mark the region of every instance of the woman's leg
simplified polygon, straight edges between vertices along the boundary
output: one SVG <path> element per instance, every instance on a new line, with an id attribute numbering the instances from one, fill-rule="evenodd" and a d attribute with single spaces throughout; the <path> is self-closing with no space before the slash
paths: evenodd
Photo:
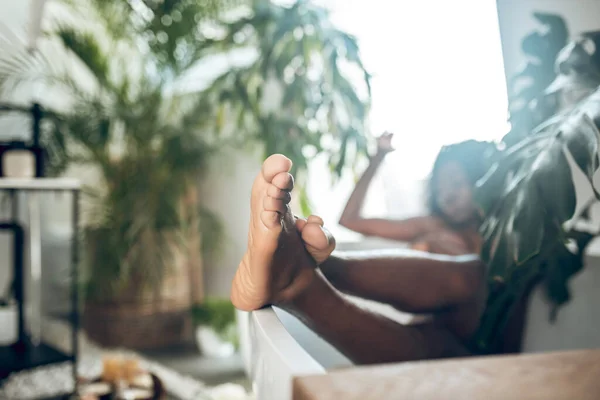
<path id="1" fill-rule="evenodd" d="M 310 216 L 307 220 L 297 219 L 296 224 L 308 252 L 319 265 L 324 275 L 335 288 L 345 293 L 391 305 L 404 312 L 432 314 L 460 338 L 468 339 L 478 326 L 480 317 L 486 298 L 484 279 L 485 266 L 475 255 L 461 256 L 437 255 L 405 249 L 398 249 L 382 251 L 370 251 L 350 252 L 335 256 L 330 256 L 335 246 L 335 239 L 323 226 L 323 220 L 316 216 Z"/>
<path id="2" fill-rule="evenodd" d="M 459 338 L 444 325 L 433 321 L 421 324 L 403 325 L 378 314 L 362 309 L 347 299 L 341 293 L 331 286 L 321 274 L 316 273 L 314 279 L 307 289 L 291 301 L 279 304 L 280 307 L 298 317 L 301 321 L 357 364 L 365 364 L 412 361 L 417 360 L 467 356 L 469 353 Z"/>

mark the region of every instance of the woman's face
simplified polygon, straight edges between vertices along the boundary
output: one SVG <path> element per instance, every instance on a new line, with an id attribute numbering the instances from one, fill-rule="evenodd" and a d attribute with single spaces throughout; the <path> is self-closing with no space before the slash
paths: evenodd
<path id="1" fill-rule="evenodd" d="M 475 208 L 472 197 L 472 186 L 464 169 L 457 161 L 448 161 L 441 166 L 437 172 L 436 180 L 437 204 L 439 208 L 448 220 L 455 224 L 463 224 L 469 222 L 475 214 Z"/>

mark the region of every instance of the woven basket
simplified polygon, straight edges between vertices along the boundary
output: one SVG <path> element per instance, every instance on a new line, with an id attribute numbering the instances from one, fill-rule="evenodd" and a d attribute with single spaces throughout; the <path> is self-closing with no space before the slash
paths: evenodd
<path id="1" fill-rule="evenodd" d="M 148 349 L 165 347 L 185 343 L 191 343 L 193 339 L 193 328 L 190 313 L 190 302 L 180 304 L 164 301 L 158 303 L 150 304 L 146 303 L 136 304 L 87 304 L 83 319 L 83 327 L 90 339 L 106 347 L 125 347 L 133 349 Z"/>
<path id="2" fill-rule="evenodd" d="M 135 290 L 125 291 L 123 295 L 108 301 L 101 301 L 88 300 L 83 315 L 83 329 L 92 340 L 105 347 L 127 347 L 133 349 L 151 349 L 193 342 L 193 328 L 190 312 L 192 305 L 200 303 L 202 298 L 201 257 L 191 258 L 183 254 L 175 261 L 156 294 L 140 293 Z"/>

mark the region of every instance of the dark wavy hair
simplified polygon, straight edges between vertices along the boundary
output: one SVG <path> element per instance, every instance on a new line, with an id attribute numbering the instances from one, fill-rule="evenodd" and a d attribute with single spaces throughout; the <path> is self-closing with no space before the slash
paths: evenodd
<path id="1" fill-rule="evenodd" d="M 440 169 L 447 163 L 451 161 L 455 161 L 463 168 L 466 173 L 470 183 L 473 185 L 488 171 L 491 165 L 490 159 L 496 148 L 495 143 L 472 140 L 468 140 L 459 143 L 443 146 L 435 159 L 428 183 L 427 192 L 427 202 L 430 213 L 445 220 L 448 219 L 439 206 L 437 201 L 438 197 L 436 180 L 439 174 Z"/>

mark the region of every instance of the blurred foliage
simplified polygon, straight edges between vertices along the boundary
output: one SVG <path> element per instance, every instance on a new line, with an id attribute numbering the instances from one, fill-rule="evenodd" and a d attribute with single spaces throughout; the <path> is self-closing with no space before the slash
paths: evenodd
<path id="1" fill-rule="evenodd" d="M 217 333 L 221 334 L 225 333 L 228 327 L 235 322 L 235 308 L 229 299 L 211 298 L 206 298 L 202 305 L 197 305 L 192 308 L 192 317 L 193 323 L 197 326 L 205 325 L 213 328 Z"/>
<path id="2" fill-rule="evenodd" d="M 232 343 L 237 347 L 238 345 L 238 339 L 235 312 L 235 308 L 229 299 L 211 298 L 207 298 L 202 304 L 193 306 L 192 311 L 192 319 L 195 326 L 210 326 L 222 339 Z"/>
<path id="3" fill-rule="evenodd" d="M 600 125 L 600 61 L 599 56 L 600 34 L 588 33 L 574 39 L 559 52 L 556 60 L 558 84 L 555 93 L 546 93 L 557 98 L 555 114 L 533 129 L 517 143 L 500 150 L 493 155 L 493 166 L 477 184 L 475 198 L 485 219 L 481 229 L 484 241 L 481 258 L 488 264 L 489 290 L 488 303 L 475 341 L 479 352 L 494 352 L 514 307 L 527 293 L 533 282 L 543 282 L 546 293 L 552 303 L 551 318 L 555 318 L 558 307 L 569 301 L 570 295 L 568 285 L 569 279 L 583 268 L 584 250 L 596 234 L 577 231 L 573 222 L 586 218 L 587 208 L 598 199 L 598 190 L 593 185 L 593 176 L 599 169 Z M 596 196 L 582 208 L 576 210 L 576 195 L 571 166 L 581 170 Z"/>
<path id="4" fill-rule="evenodd" d="M 221 17 L 223 13 L 250 4 L 250 0 L 144 0 L 140 1 L 128 0 L 92 0 L 95 7 L 109 26 L 112 34 L 115 38 L 134 37 L 142 42 L 144 46 L 149 46 L 150 53 L 160 65 L 163 73 L 170 73 L 173 78 L 184 72 L 201 58 L 198 43 L 204 39 L 201 32 L 203 24 L 209 24 Z"/>
<path id="5" fill-rule="evenodd" d="M 227 129 L 246 133 L 239 136 L 241 146 L 247 146 L 247 140 L 263 143 L 265 156 L 275 153 L 284 154 L 294 162 L 293 172 L 300 192 L 303 212 L 308 215 L 308 201 L 302 188 L 308 164 L 314 155 L 324 152 L 328 154 L 332 173 L 338 177 L 345 166 L 355 164 L 356 157 L 367 154 L 366 122 L 370 104 L 370 77 L 362 63 L 357 42 L 354 37 L 336 28 L 330 21 L 328 11 L 306 0 L 299 0 L 289 7 L 278 5 L 268 0 L 254 0 L 250 12 L 232 22 L 222 21 L 213 28 L 221 34 L 202 41 L 201 51 L 209 53 L 230 49 L 252 50 L 254 55 L 251 63 L 233 68 L 220 75 L 204 93 L 218 104 L 217 117 L 214 121 L 216 130 L 224 134 Z"/>

